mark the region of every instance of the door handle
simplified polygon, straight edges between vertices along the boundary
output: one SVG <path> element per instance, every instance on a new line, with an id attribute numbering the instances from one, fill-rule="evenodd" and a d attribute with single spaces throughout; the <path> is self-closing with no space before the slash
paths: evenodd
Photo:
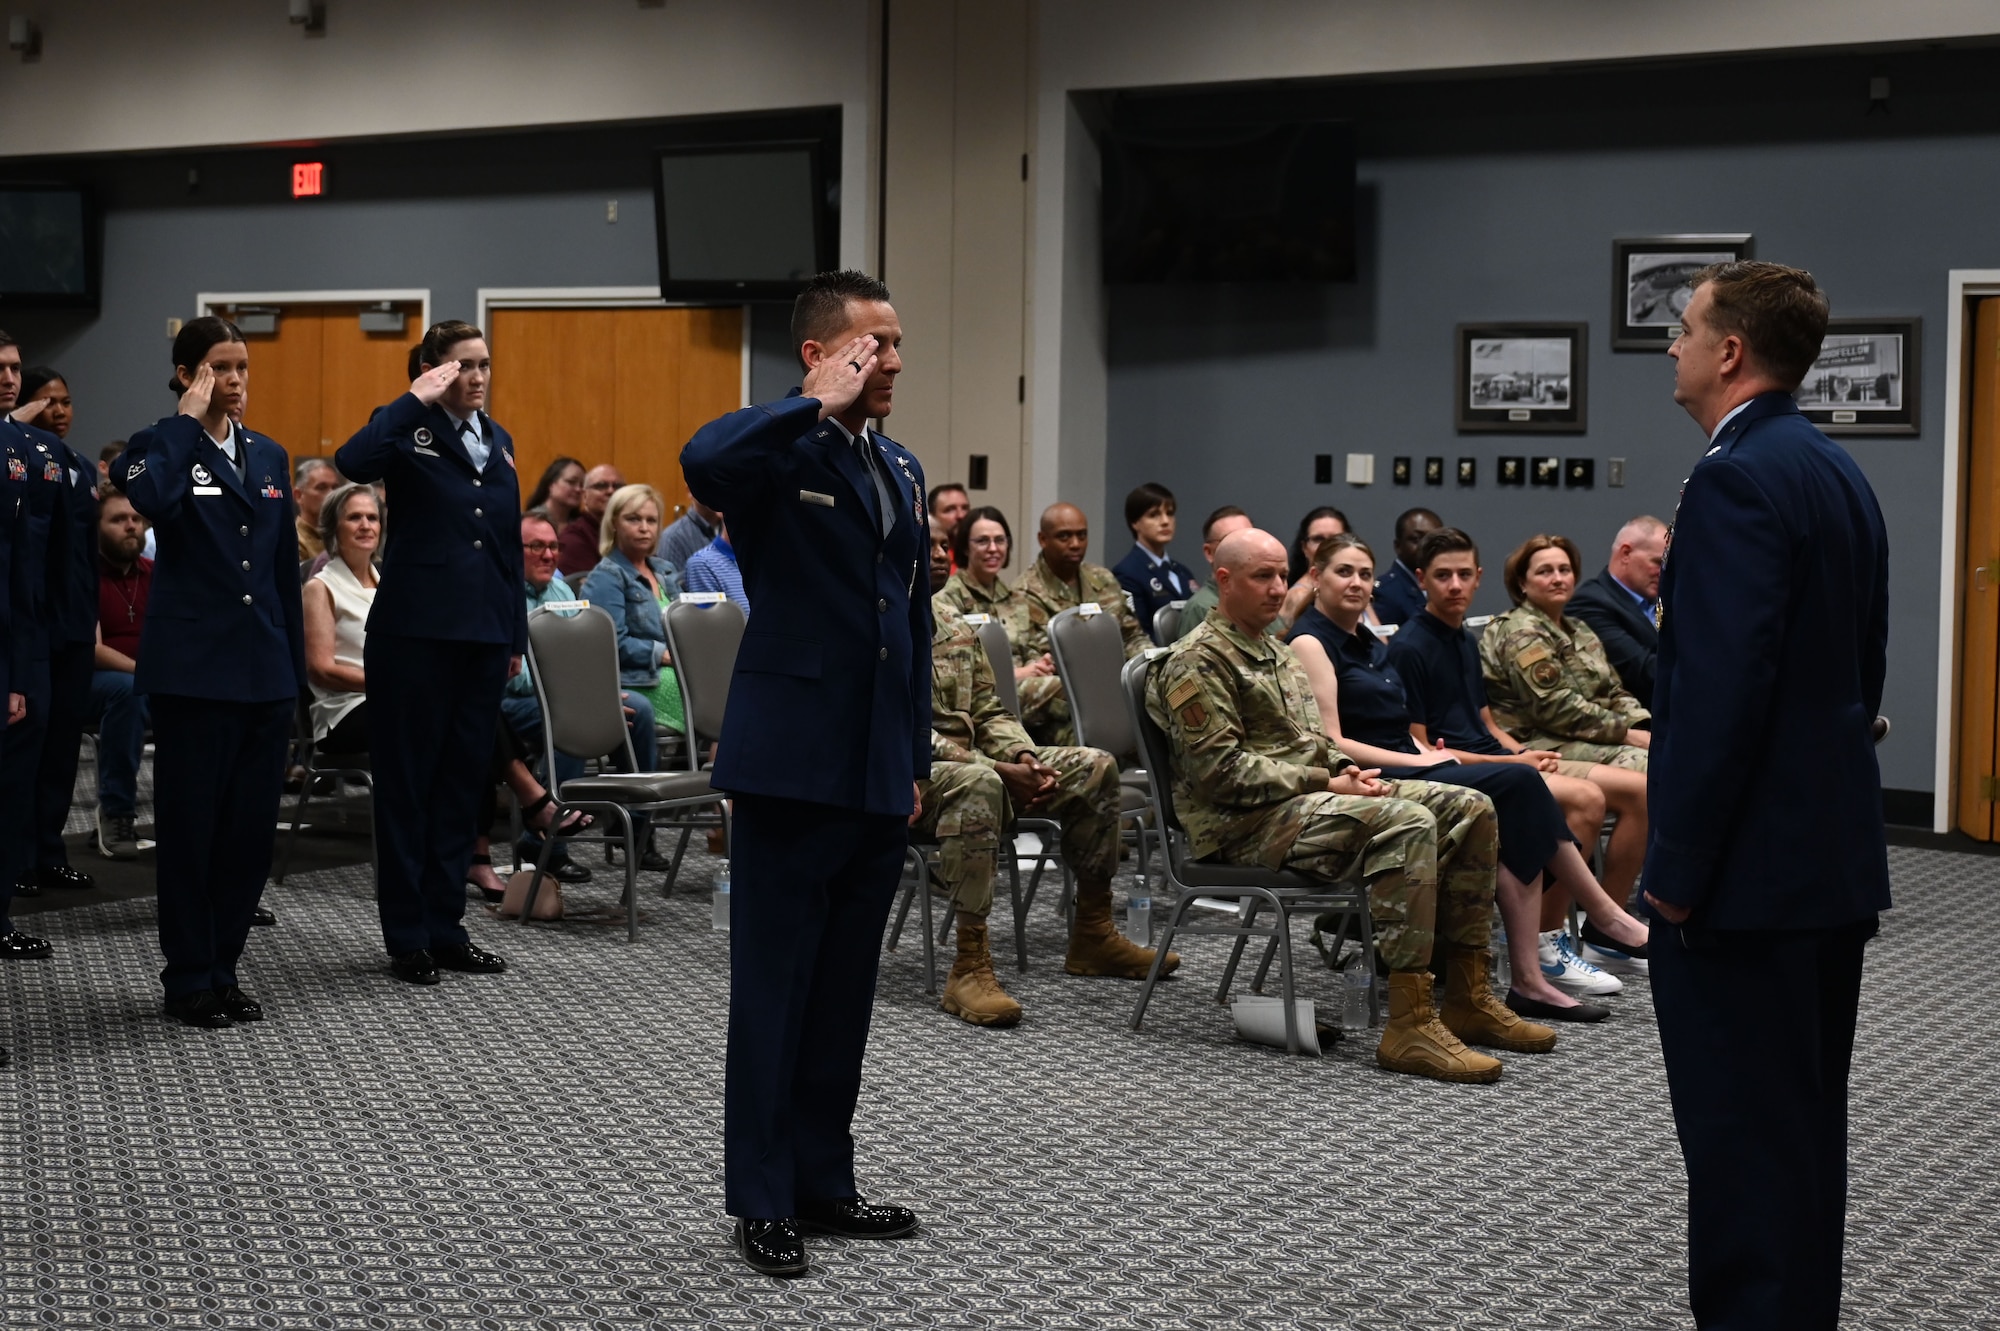
<path id="1" fill-rule="evenodd" d="M 1992 577 L 2000 577 L 2000 571 L 1988 564 L 1983 564 L 1973 567 L 1973 591 L 1978 592 L 1984 592 L 1987 588 L 1987 578 Z"/>

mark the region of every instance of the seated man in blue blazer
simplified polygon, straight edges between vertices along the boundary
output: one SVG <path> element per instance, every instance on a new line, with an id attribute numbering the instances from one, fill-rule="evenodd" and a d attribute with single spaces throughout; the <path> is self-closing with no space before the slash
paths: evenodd
<path id="1" fill-rule="evenodd" d="M 1700 1328 L 1835 1328 L 1839 1318 L 1847 1173 L 1847 1090 L 1865 945 L 1889 899 L 1880 781 L 1871 732 L 1886 676 L 1888 553 L 1883 515 L 1859 466 L 1800 413 L 1792 395 L 1821 350 L 1829 306 L 1809 273 L 1771 263 L 1739 261 L 1700 270 L 1675 343 L 1676 397 L 1709 438 L 1683 489 L 1665 563 L 1650 762 L 1651 842 L 1641 884 L 1648 904 L 1667 925 L 1652 930 L 1649 964 L 1662 1050 L 1689 1183 L 1689 1301 Z M 1782 1018 L 1758 1011 L 1759 995 L 1782 995 Z"/>
<path id="2" fill-rule="evenodd" d="M 1655 676 L 1658 635 L 1655 618 L 1667 533 L 1666 525 L 1654 516 L 1637 516 L 1625 524 L 1617 534 L 1606 569 L 1576 588 L 1566 611 L 1590 626 L 1603 644 L 1608 659 L 1628 691 L 1650 709 Z"/>

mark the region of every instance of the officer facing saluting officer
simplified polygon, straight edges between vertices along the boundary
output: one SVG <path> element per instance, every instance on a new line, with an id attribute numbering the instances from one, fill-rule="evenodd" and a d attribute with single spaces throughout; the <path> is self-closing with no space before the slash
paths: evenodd
<path id="1" fill-rule="evenodd" d="M 157 530 L 159 551 L 142 638 L 134 689 L 148 696 L 154 734 L 159 917 L 167 1014 L 193 1027 L 220 1027 L 263 1017 L 262 1007 L 239 987 L 235 970 L 271 860 L 293 710 L 305 681 L 294 506 L 286 451 L 231 419 L 247 396 L 249 353 L 240 332 L 226 320 L 206 315 L 186 323 L 174 343 L 172 389 L 180 393 L 179 412 L 138 433 L 111 467 L 110 478 Z"/>

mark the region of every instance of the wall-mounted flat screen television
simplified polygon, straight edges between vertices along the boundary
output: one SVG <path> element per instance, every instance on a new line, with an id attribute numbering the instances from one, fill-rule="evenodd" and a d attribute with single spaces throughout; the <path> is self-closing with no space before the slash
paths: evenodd
<path id="1" fill-rule="evenodd" d="M 89 196 L 81 187 L 58 184 L 0 182 L 0 308 L 95 307 L 98 303 L 95 219 Z"/>
<path id="2" fill-rule="evenodd" d="M 838 215 L 825 179 L 819 140 L 681 145 L 659 148 L 655 172 L 661 296 L 670 300 L 751 300 L 792 298 L 814 273 L 835 267 Z"/>

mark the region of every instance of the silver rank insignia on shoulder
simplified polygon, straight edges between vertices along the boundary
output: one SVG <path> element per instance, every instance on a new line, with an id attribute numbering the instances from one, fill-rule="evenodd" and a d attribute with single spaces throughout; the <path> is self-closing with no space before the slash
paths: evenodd
<path id="1" fill-rule="evenodd" d="M 429 445 L 433 440 L 433 433 L 426 427 L 418 427 L 413 434 L 413 440 L 418 445 Z"/>

